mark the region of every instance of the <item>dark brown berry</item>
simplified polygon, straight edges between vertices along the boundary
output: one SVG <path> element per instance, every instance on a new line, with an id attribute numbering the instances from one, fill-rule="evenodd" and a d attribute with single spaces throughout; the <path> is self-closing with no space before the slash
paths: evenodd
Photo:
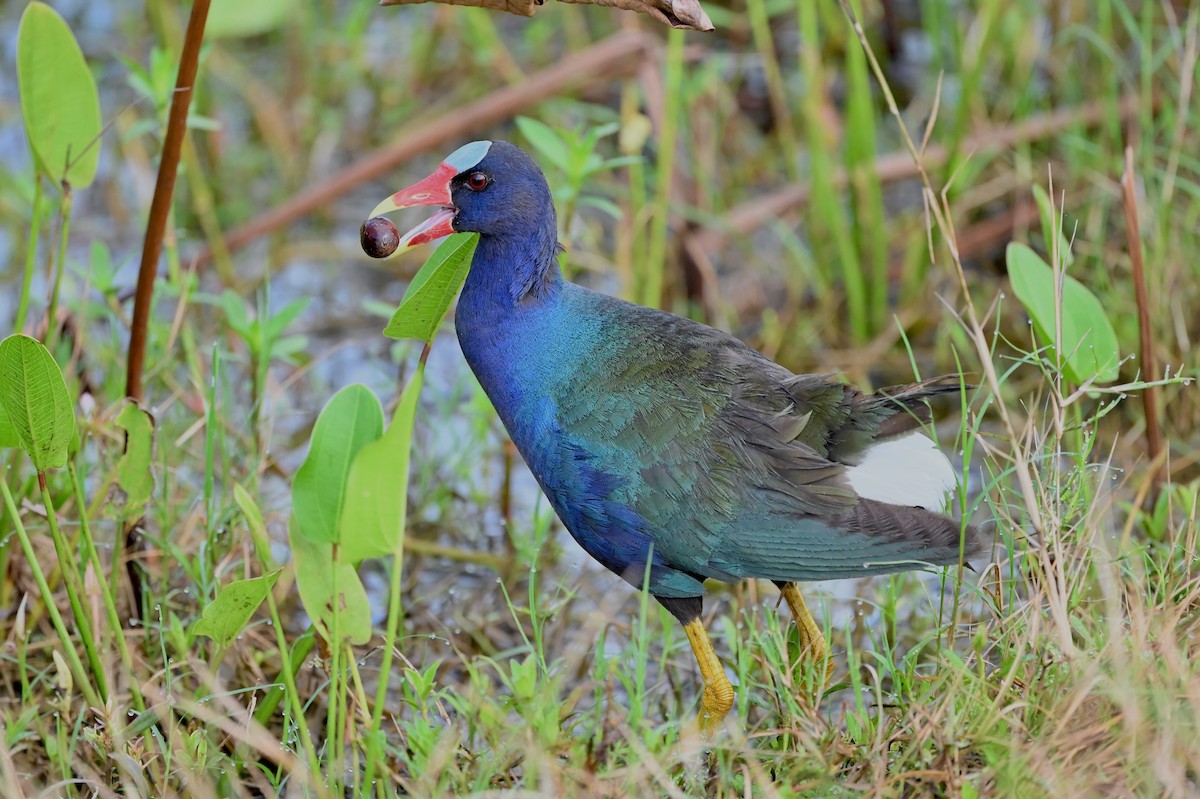
<path id="1" fill-rule="evenodd" d="M 372 258 L 385 258 L 395 252 L 399 243 L 399 236 L 397 228 L 389 219 L 382 217 L 374 217 L 364 222 L 360 229 L 360 240 L 363 251 Z"/>

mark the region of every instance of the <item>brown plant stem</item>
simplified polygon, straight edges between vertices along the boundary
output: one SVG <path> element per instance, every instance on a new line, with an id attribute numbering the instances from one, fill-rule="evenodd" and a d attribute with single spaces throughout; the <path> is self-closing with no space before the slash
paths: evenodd
<path id="1" fill-rule="evenodd" d="M 1125 170 L 1121 181 L 1122 186 L 1129 252 L 1131 260 L 1139 327 L 1141 377 L 1145 380 L 1154 380 L 1157 374 L 1152 333 L 1136 192 L 1136 177 L 1132 146 L 1127 146 L 1125 150 Z M 1147 453 L 1151 466 L 1151 481 L 1154 486 L 1152 494 L 1157 494 L 1157 488 L 1163 478 L 1164 462 L 1162 455 L 1164 450 L 1163 437 L 1158 415 L 1157 386 L 1149 385 L 1141 392 L 1146 420 L 1146 437 Z"/>
<path id="2" fill-rule="evenodd" d="M 211 0 L 194 0 L 182 49 L 175 90 L 172 99 L 157 178 L 147 223 L 138 277 L 127 360 L 126 396 L 140 401 L 142 397 L 142 379 L 147 331 L 152 302 L 154 282 L 173 195 L 191 98 L 198 66 L 198 58 Z"/>
<path id="3" fill-rule="evenodd" d="M 148 325 L 152 307 L 154 285 L 167 222 L 170 214 L 189 108 L 198 67 L 198 59 L 211 0 L 194 0 L 182 48 L 175 89 L 172 99 L 155 188 L 148 217 L 136 289 L 127 360 L 126 395 L 140 403 L 143 393 L 142 381 Z M 140 519 L 124 529 L 126 568 L 132 594 L 130 617 L 137 620 L 141 617 L 142 581 L 135 555 L 142 523 Z"/>

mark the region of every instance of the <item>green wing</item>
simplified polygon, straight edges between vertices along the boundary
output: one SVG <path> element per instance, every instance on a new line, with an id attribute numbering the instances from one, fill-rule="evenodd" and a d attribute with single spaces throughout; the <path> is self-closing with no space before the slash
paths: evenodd
<path id="1" fill-rule="evenodd" d="M 944 563 L 958 560 L 960 524 L 940 514 L 862 499 L 850 487 L 845 470 L 881 430 L 907 427 L 893 420 L 920 398 L 946 389 L 938 387 L 889 395 L 867 395 L 822 376 L 796 376 L 724 333 L 685 319 L 593 294 L 595 301 L 608 303 L 603 316 L 624 333 L 607 339 L 576 372 L 572 387 L 554 397 L 560 425 L 580 447 L 596 457 L 596 466 L 619 478 L 614 499 L 629 505 L 643 520 L 657 552 L 672 567 L 717 579 L 764 577 L 780 580 L 821 579 L 894 571 L 925 563 Z"/>

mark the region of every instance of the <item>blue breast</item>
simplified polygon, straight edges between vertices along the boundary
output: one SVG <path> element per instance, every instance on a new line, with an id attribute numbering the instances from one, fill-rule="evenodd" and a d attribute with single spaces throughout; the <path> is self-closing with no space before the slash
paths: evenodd
<path id="1" fill-rule="evenodd" d="M 577 402 L 580 392 L 587 392 L 588 370 L 606 359 L 599 355 L 612 331 L 601 330 L 599 317 L 587 311 L 588 291 L 559 280 L 553 291 L 537 302 L 513 303 L 500 280 L 489 279 L 499 270 L 490 259 L 496 257 L 481 243 L 456 311 L 456 331 L 465 356 L 525 461 L 558 515 L 578 543 L 596 560 L 637 587 L 643 584 L 648 558 L 653 560 L 650 569 L 650 591 L 661 596 L 692 596 L 703 592 L 699 580 L 672 568 L 653 555 L 652 534 L 628 501 L 640 478 L 638 465 L 595 442 L 583 442 L 561 427 L 558 402 L 569 396 Z"/>

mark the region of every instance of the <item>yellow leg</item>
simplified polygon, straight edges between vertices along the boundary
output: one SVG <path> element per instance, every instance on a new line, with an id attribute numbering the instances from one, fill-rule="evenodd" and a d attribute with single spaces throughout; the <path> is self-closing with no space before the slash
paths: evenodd
<path id="1" fill-rule="evenodd" d="M 820 627 L 812 616 L 795 583 L 786 583 L 781 586 L 781 591 L 795 619 L 798 629 L 801 650 L 805 659 L 817 665 L 824 664 L 826 681 L 832 677 L 834 665 Z"/>
<path id="2" fill-rule="evenodd" d="M 701 709 L 697 720 L 702 734 L 706 739 L 713 736 L 732 707 L 734 698 L 734 690 L 722 667 L 700 618 L 696 618 L 683 625 L 699 665 L 704 685 L 701 701 Z"/>

